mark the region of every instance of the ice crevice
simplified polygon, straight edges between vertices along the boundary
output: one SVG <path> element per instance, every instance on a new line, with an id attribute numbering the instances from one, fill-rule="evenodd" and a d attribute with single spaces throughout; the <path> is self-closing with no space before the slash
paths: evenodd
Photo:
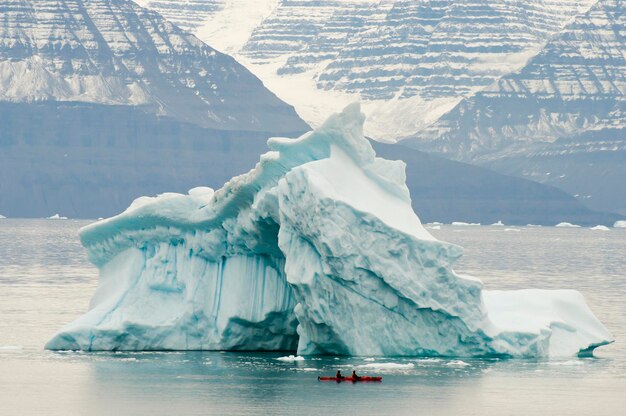
<path id="1" fill-rule="evenodd" d="M 357 103 L 328 119 L 321 127 L 296 139 L 273 138 L 254 169 L 229 181 L 218 191 L 203 187 L 191 189 L 188 195 L 170 193 L 137 199 L 125 212 L 82 228 L 80 236 L 91 260 L 100 270 L 100 282 L 87 313 L 64 327 L 45 346 L 50 349 L 113 350 L 242 350 L 297 351 L 299 355 L 336 354 L 367 356 L 481 356 L 544 357 L 589 354 L 595 347 L 612 342 L 612 337 L 587 306 L 581 294 L 571 290 L 530 290 L 506 291 L 484 290 L 480 279 L 456 274 L 451 267 L 462 254 L 462 248 L 433 238 L 412 210 L 402 162 L 378 158 L 363 133 L 364 118 Z"/>

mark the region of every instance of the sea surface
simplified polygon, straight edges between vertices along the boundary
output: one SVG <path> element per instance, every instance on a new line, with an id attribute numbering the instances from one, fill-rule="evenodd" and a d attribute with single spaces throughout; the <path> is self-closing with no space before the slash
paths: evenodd
<path id="1" fill-rule="evenodd" d="M 435 237 L 464 246 L 466 253 L 454 269 L 481 278 L 487 289 L 562 288 L 581 290 L 593 311 L 615 336 L 616 343 L 597 349 L 594 358 L 574 358 L 555 360 L 506 359 L 475 359 L 306 357 L 295 361 L 283 353 L 172 352 L 152 353 L 84 353 L 44 351 L 43 346 L 58 328 L 85 312 L 97 284 L 97 270 L 89 263 L 77 237 L 78 229 L 88 221 L 0 219 L 0 416 L 198 415 L 316 415 L 331 414 L 390 415 L 626 415 L 626 228 L 603 231 L 580 228 L 471 226 L 430 226 Z M 348 383 L 318 382 L 317 375 L 333 375 L 336 370 L 383 375 L 383 383 Z"/>

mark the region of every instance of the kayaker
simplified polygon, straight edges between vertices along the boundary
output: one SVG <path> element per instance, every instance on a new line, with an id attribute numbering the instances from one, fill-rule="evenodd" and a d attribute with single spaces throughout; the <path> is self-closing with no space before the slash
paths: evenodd
<path id="1" fill-rule="evenodd" d="M 344 377 L 341 373 L 341 372 L 339 369 L 336 374 L 336 378 L 339 379 L 343 379 Z"/>
<path id="2" fill-rule="evenodd" d="M 354 369 L 352 373 L 352 378 L 353 380 L 357 380 L 360 379 L 360 376 L 357 375 Z"/>

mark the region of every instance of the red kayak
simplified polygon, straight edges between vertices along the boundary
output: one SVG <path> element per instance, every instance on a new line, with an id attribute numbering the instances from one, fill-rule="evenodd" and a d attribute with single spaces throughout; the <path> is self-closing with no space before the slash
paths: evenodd
<path id="1" fill-rule="evenodd" d="M 347 377 L 338 378 L 336 377 L 318 377 L 319 382 L 320 381 L 325 381 L 348 382 L 380 382 L 382 381 L 382 377 L 365 376 L 361 376 L 357 378 Z"/>

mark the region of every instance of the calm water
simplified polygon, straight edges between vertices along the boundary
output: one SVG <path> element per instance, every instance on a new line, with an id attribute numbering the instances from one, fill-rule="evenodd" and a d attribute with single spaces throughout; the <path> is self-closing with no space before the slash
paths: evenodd
<path id="1" fill-rule="evenodd" d="M 596 351 L 596 358 L 549 361 L 525 360 L 451 360 L 394 358 L 388 359 L 323 357 L 288 363 L 275 359 L 286 354 L 198 353 L 55 353 L 42 350 L 44 344 L 59 327 L 84 312 L 97 283 L 97 271 L 89 264 L 76 236 L 82 221 L 0 220 L 0 415 L 227 415 L 298 415 L 338 413 L 417 415 L 506 415 L 529 414 L 571 415 L 626 415 L 626 230 L 594 231 L 587 229 L 528 228 L 515 230 L 505 227 L 445 227 L 431 231 L 436 237 L 465 246 L 467 253 L 455 269 L 482 278 L 487 288 L 569 288 L 581 291 L 598 317 L 611 330 L 617 342 Z M 337 368 L 384 375 L 383 384 L 318 383 L 317 375 L 334 373 Z"/>

